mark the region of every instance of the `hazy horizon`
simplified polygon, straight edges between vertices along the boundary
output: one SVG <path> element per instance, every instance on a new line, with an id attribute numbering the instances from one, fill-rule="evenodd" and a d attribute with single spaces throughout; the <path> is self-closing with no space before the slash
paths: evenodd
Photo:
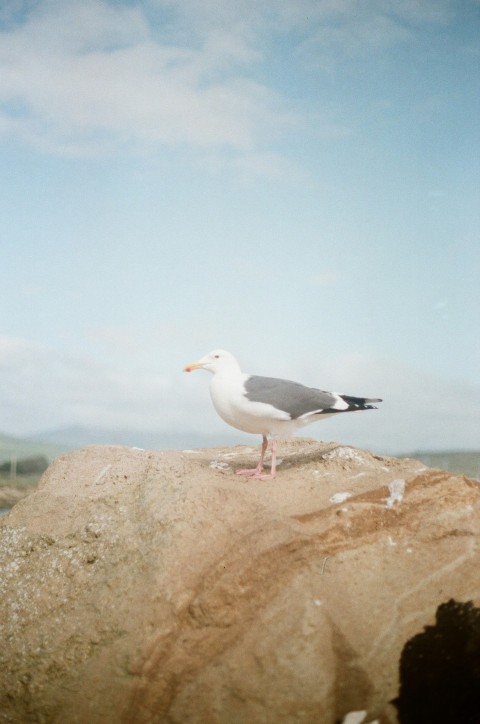
<path id="1" fill-rule="evenodd" d="M 51 446 L 55 448 L 74 449 L 90 444 L 117 444 L 129 446 L 142 446 L 147 448 L 168 449 L 176 449 L 202 447 L 216 447 L 242 445 L 254 447 L 259 446 L 260 436 L 241 432 L 225 426 L 223 430 L 215 432 L 188 430 L 177 432 L 148 429 L 143 430 L 87 427 L 77 426 L 40 430 L 27 436 L 13 436 L 0 429 L 0 453 L 7 451 L 5 440 L 26 444 L 26 450 L 29 444 Z M 463 453 L 480 453 L 480 444 L 476 447 L 434 448 L 384 449 L 372 447 L 371 451 L 378 454 L 400 456 L 418 452 L 435 455 Z M 310 427 L 294 437 L 311 438 L 325 442 L 335 442 L 349 446 L 353 444 L 334 437 L 312 435 Z"/>

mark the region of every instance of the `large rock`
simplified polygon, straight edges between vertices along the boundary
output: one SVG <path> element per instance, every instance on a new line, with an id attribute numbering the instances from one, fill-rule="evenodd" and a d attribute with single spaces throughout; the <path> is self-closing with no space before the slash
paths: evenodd
<path id="1" fill-rule="evenodd" d="M 0 567 L 0 722 L 45 722 L 93 724 L 202 723 L 240 724 L 244 722 L 332 724 L 354 710 L 368 710 L 368 719 L 396 722 L 396 709 L 389 703 L 399 692 L 398 665 L 404 643 L 434 621 L 437 605 L 450 599 L 480 601 L 480 554 L 477 543 L 480 526 L 480 486 L 472 480 L 423 467 L 418 461 L 379 457 L 362 450 L 300 439 L 283 444 L 278 479 L 265 482 L 236 477 L 231 467 L 254 463 L 258 450 L 249 447 L 162 453 L 122 447 L 90 447 L 57 459 L 45 473 L 37 491 L 18 503 L 1 522 Z"/>

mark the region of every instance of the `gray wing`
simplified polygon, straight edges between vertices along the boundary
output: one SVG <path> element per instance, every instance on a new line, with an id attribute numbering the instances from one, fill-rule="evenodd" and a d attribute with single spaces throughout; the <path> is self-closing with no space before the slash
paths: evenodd
<path id="1" fill-rule="evenodd" d="M 339 400 L 337 395 L 314 388 L 310 388 L 292 381 L 255 375 L 248 377 L 244 384 L 247 398 L 252 401 L 266 403 L 289 414 L 291 419 L 296 419 L 306 414 L 314 412 L 335 412 L 340 410 L 331 409 Z"/>

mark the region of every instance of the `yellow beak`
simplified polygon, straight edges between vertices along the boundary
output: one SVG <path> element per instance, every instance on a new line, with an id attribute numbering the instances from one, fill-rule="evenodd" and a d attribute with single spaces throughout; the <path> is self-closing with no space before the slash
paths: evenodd
<path id="1" fill-rule="evenodd" d="M 188 372 L 190 372 L 196 369 L 201 369 L 204 365 L 198 362 L 192 362 L 184 367 L 183 371 Z"/>

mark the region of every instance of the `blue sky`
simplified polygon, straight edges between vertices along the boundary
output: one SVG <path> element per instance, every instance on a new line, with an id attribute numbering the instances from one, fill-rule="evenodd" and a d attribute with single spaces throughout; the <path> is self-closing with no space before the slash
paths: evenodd
<path id="1" fill-rule="evenodd" d="M 329 421 L 304 431 L 320 439 L 337 439 L 383 451 L 478 447 L 480 424 L 479 344 L 480 4 L 477 0 L 376 0 L 205 1 L 7 0 L 0 8 L 0 232 L 2 271 L 0 318 L 0 432 L 23 435 L 71 424 L 224 434 L 226 430 L 209 405 L 207 373 L 181 374 L 183 364 L 219 346 L 234 352 L 246 371 L 287 377 L 326 389 L 385 398 L 381 412 Z"/>

